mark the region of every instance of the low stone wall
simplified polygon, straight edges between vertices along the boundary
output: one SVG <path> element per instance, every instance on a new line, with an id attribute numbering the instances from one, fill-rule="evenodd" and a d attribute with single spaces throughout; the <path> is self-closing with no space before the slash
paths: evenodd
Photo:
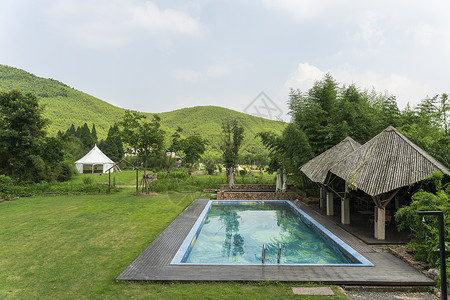
<path id="1" fill-rule="evenodd" d="M 217 200 L 290 200 L 292 201 L 297 199 L 302 200 L 306 198 L 306 194 L 302 191 L 296 192 L 287 192 L 283 193 L 277 192 L 279 193 L 273 192 L 249 192 L 247 191 L 243 192 L 239 192 L 219 191 L 217 194 Z"/>
<path id="2" fill-rule="evenodd" d="M 267 190 L 271 190 L 275 191 L 276 187 L 276 185 L 274 184 L 235 184 L 233 190 L 243 190 L 250 191 Z M 230 190 L 228 184 L 221 184 L 220 186 L 220 190 Z"/>

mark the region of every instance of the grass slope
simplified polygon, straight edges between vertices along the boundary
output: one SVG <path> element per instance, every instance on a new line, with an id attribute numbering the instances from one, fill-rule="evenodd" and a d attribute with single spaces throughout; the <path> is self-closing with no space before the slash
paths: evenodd
<path id="1" fill-rule="evenodd" d="M 91 127 L 95 124 L 99 138 L 105 138 L 110 125 L 121 119 L 125 110 L 72 88 L 56 80 L 41 78 L 22 70 L 0 64 L 0 91 L 7 91 L 13 89 L 19 89 L 23 92 L 31 92 L 37 96 L 41 104 L 45 106 L 44 113 L 51 122 L 47 132 L 52 135 L 56 134 L 58 130 L 64 131 L 68 129 L 70 125 L 80 126 L 86 123 Z M 260 141 L 255 138 L 255 134 L 261 131 L 268 130 L 279 133 L 284 129 L 285 123 L 260 118 L 221 107 L 207 106 L 191 107 L 158 114 L 162 117 L 162 125 L 167 133 L 168 139 L 178 126 L 183 128 L 185 136 L 197 132 L 209 141 L 208 149 L 214 152 L 219 150 L 218 146 L 221 135 L 221 124 L 223 119 L 230 118 L 239 118 L 245 126 L 246 132 L 244 143 L 245 150 L 253 153 L 262 148 Z"/>
<path id="2" fill-rule="evenodd" d="M 279 283 L 192 283 L 188 284 L 174 283 L 157 283 L 115 282 L 114 280 L 147 246 L 151 242 L 196 198 L 205 197 L 205 194 L 166 193 L 155 196 L 134 196 L 131 189 L 109 195 L 82 195 L 23 198 L 15 201 L 0 203 L 0 223 L 3 227 L 0 231 L 0 299 L 7 299 L 243 299 L 349 299 L 334 287 L 336 297 L 318 296 L 299 296 L 292 293 L 291 287 L 299 284 Z"/>

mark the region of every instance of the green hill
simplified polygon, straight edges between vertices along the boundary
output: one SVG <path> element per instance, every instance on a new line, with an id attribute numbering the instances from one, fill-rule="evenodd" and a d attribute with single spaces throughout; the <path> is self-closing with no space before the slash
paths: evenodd
<path id="1" fill-rule="evenodd" d="M 105 138 L 110 126 L 122 118 L 125 109 L 117 107 L 87 94 L 74 89 L 56 80 L 41 78 L 22 70 L 0 64 L 0 91 L 18 89 L 25 93 L 30 92 L 36 95 L 44 109 L 44 114 L 51 122 L 47 130 L 50 135 L 54 135 L 60 130 L 65 132 L 73 123 L 76 127 L 87 123 L 91 128 L 94 123 L 99 139 Z M 215 152 L 219 149 L 218 145 L 220 141 L 222 120 L 228 118 L 239 118 L 246 129 L 245 133 L 244 146 L 248 152 L 253 152 L 262 147 L 259 139 L 255 139 L 255 133 L 268 130 L 279 133 L 284 129 L 285 123 L 265 119 L 249 115 L 221 107 L 211 106 L 200 106 L 191 108 L 186 108 L 160 114 L 162 121 L 162 125 L 168 136 L 172 134 L 177 127 L 182 127 L 186 135 L 197 133 L 210 141 L 208 149 Z"/>

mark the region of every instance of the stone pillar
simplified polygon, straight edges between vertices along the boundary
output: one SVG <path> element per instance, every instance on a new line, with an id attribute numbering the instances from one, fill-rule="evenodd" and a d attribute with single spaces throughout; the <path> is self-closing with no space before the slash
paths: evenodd
<path id="1" fill-rule="evenodd" d="M 277 169 L 276 184 L 276 192 L 281 192 L 282 186 L 282 178 L 281 169 Z"/>
<path id="2" fill-rule="evenodd" d="M 341 223 L 344 224 L 350 224 L 350 203 L 349 198 L 343 198 L 341 201 Z"/>
<path id="3" fill-rule="evenodd" d="M 385 208 L 381 208 L 375 207 L 374 224 L 374 237 L 379 240 L 385 240 Z"/>
<path id="4" fill-rule="evenodd" d="M 328 191 L 326 191 L 326 212 L 328 216 L 330 216 L 334 215 L 334 208 L 333 197 L 333 193 Z"/>

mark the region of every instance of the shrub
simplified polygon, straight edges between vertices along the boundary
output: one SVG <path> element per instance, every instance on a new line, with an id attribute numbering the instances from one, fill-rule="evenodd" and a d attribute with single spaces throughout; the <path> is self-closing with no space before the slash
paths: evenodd
<path id="1" fill-rule="evenodd" d="M 84 185 L 91 185 L 93 184 L 93 180 L 92 177 L 84 177 L 82 180 Z"/>
<path id="2" fill-rule="evenodd" d="M 56 176 L 57 181 L 61 182 L 65 181 L 69 181 L 73 176 L 76 172 L 76 170 L 73 163 L 68 161 L 64 161 L 59 164 L 57 169 Z"/>
<path id="3" fill-rule="evenodd" d="M 7 197 L 9 197 L 11 194 L 14 184 L 14 183 L 13 179 L 8 176 L 4 175 L 0 175 L 0 198 Z"/>
<path id="4" fill-rule="evenodd" d="M 395 219 L 400 222 L 398 228 L 401 229 L 409 228 L 412 234 L 412 238 L 408 246 L 416 249 L 415 258 L 426 262 L 432 267 L 439 265 L 439 252 L 438 219 L 434 216 L 424 216 L 425 222 L 422 222 L 422 217 L 417 214 L 418 211 L 443 211 L 445 223 L 445 236 L 446 244 L 449 245 L 450 237 L 450 186 L 447 186 L 447 191 L 443 190 L 444 186 L 441 183 L 442 173 L 435 173 L 427 179 L 433 182 L 436 188 L 436 193 L 433 193 L 421 190 L 413 195 L 411 199 L 411 204 L 400 208 L 395 215 Z"/>

